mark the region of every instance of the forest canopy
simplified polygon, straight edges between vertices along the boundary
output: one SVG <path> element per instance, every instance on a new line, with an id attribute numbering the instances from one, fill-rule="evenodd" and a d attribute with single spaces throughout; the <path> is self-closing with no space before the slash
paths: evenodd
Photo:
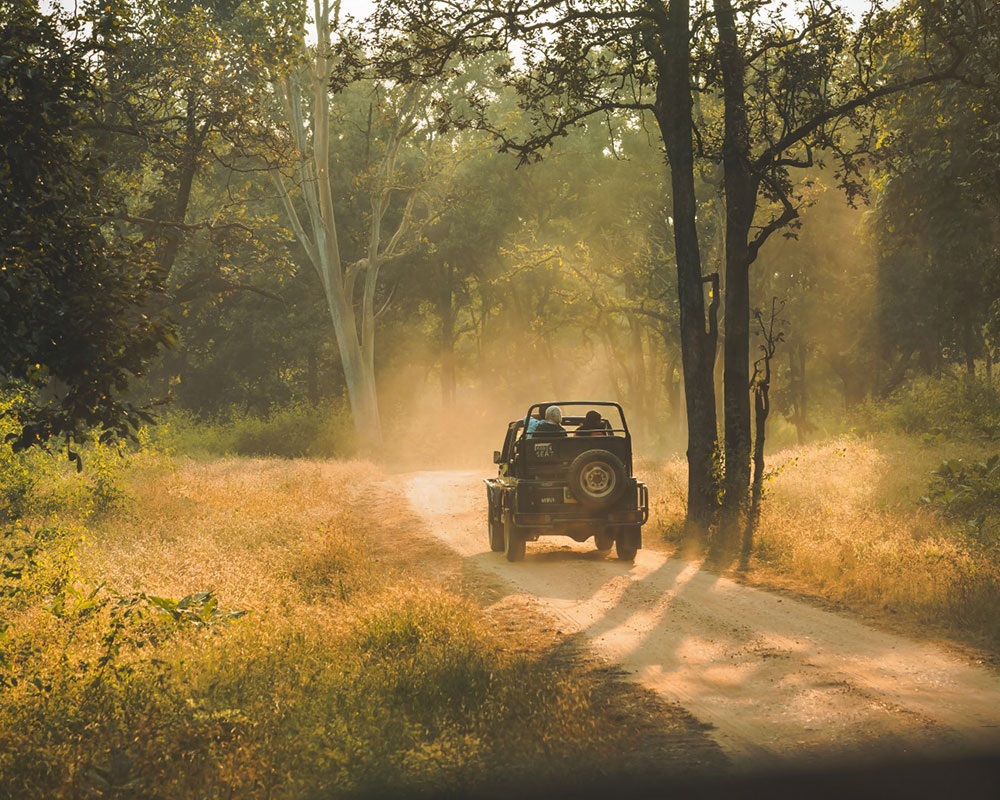
<path id="1" fill-rule="evenodd" d="M 379 3 L 368 17 L 333 3 L 137 0 L 46 11 L 27 0 L 7 0 L 3 5 L 4 377 L 31 399 L 20 406 L 23 444 L 96 426 L 121 434 L 157 402 L 204 419 L 312 407 L 353 420 L 356 441 L 377 448 L 385 430 L 398 434 L 409 418 L 472 402 L 477 419 L 504 417 L 537 397 L 589 393 L 625 401 L 649 452 L 688 451 L 695 511 L 710 513 L 720 497 L 738 514 L 748 497 L 755 348 L 753 314 L 780 299 L 782 338 L 772 370 L 774 413 L 803 437 L 865 403 L 887 398 L 921 375 L 991 375 L 998 344 L 997 11 L 974 0 L 909 0 L 859 11 L 822 0 L 795 4 L 678 2 L 574 5 L 551 0 L 538 4 Z"/>

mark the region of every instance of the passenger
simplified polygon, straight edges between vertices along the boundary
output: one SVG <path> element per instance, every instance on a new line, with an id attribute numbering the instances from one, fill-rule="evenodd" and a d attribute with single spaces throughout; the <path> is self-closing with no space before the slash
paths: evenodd
<path id="1" fill-rule="evenodd" d="M 561 424 L 562 420 L 562 414 L 561 409 L 557 406 L 549 406 L 545 411 L 545 419 L 536 426 L 533 433 L 531 434 L 532 438 L 537 438 L 566 437 L 567 433 Z"/>
<path id="2" fill-rule="evenodd" d="M 527 432 L 529 435 L 535 431 L 539 424 L 543 422 L 545 413 L 548 407 L 543 405 L 528 419 Z"/>
<path id="3" fill-rule="evenodd" d="M 583 421 L 575 431 L 575 436 L 602 436 L 606 435 L 606 428 L 605 423 L 599 412 L 592 410 L 587 412 Z"/>

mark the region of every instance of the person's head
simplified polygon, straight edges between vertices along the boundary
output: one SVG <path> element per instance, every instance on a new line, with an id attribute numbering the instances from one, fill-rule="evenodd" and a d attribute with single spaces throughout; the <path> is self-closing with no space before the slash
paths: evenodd
<path id="1" fill-rule="evenodd" d="M 589 410 L 585 416 L 583 424 L 583 427 L 587 429 L 600 429 L 603 427 L 601 423 L 602 419 L 600 413 L 594 410 Z"/>
<path id="2" fill-rule="evenodd" d="M 545 411 L 545 420 L 551 423 L 559 425 L 562 421 L 562 414 L 561 409 L 557 406 L 549 406 Z"/>

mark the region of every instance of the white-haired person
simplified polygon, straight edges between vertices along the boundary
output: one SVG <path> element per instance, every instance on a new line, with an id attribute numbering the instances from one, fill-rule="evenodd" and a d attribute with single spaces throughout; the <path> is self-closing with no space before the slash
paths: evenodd
<path id="1" fill-rule="evenodd" d="M 567 436 L 567 431 L 561 426 L 562 418 L 562 414 L 561 409 L 557 406 L 552 405 L 547 407 L 545 411 L 545 418 L 535 426 L 533 431 L 529 435 L 533 438 L 540 438 L 563 437 Z"/>

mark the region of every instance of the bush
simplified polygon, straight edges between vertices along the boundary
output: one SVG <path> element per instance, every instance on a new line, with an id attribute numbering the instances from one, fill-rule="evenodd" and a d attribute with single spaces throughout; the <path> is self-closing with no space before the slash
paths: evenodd
<path id="1" fill-rule="evenodd" d="M 1 399 L 0 404 L 0 522 L 18 519 L 26 510 L 37 479 L 29 463 L 27 453 L 15 453 L 7 441 L 7 436 L 17 434 L 21 428 L 8 416 L 15 401 L 14 399 Z"/>
<path id="2" fill-rule="evenodd" d="M 1000 439 L 1000 389 L 989 379 L 946 375 L 941 377 L 919 379 L 898 390 L 887 401 L 866 405 L 860 412 L 860 427 L 872 430 L 896 430 L 930 437 L 979 438 Z"/>
<path id="3" fill-rule="evenodd" d="M 129 467 L 130 455 L 112 445 L 101 442 L 95 434 L 85 452 L 84 473 L 86 481 L 83 493 L 84 513 L 88 518 L 120 511 L 127 503 L 128 495 L 124 487 L 124 480 Z"/>
<path id="4" fill-rule="evenodd" d="M 84 537 L 78 529 L 13 527 L 0 531 L 0 674 L 0 796 L 53 796 L 73 787 L 72 796 L 131 796 L 143 787 L 130 772 L 128 753 L 136 732 L 135 715 L 162 712 L 166 727 L 176 735 L 196 736 L 199 726 L 189 713 L 178 714 L 178 699 L 169 681 L 173 666 L 161 657 L 171 640 L 208 630 L 242 614 L 221 612 L 211 592 L 194 594 L 177 601 L 140 592 L 118 593 L 103 582 L 95 584 L 78 574 L 76 552 Z M 184 729 L 175 725 L 181 715 Z"/>
<path id="5" fill-rule="evenodd" d="M 27 509 L 37 478 L 33 473 L 23 453 L 14 454 L 9 445 L 0 440 L 0 521 L 12 521 L 20 518 Z"/>
<path id="6" fill-rule="evenodd" d="M 153 433 L 154 441 L 174 451 L 188 455 L 216 456 L 221 455 L 299 457 L 348 457 L 354 450 L 353 428 L 348 414 L 344 409 L 330 405 L 314 408 L 306 404 L 275 410 L 265 418 L 233 411 L 228 416 L 212 421 L 200 420 L 184 412 L 171 412 Z"/>
<path id="7" fill-rule="evenodd" d="M 996 544 L 998 515 L 1000 511 L 1000 454 L 995 454 L 985 460 L 968 462 L 961 458 L 944 460 L 931 474 L 927 495 L 922 499 L 924 503 L 937 507 L 952 518 L 965 521 L 967 533 L 981 544 Z"/>

